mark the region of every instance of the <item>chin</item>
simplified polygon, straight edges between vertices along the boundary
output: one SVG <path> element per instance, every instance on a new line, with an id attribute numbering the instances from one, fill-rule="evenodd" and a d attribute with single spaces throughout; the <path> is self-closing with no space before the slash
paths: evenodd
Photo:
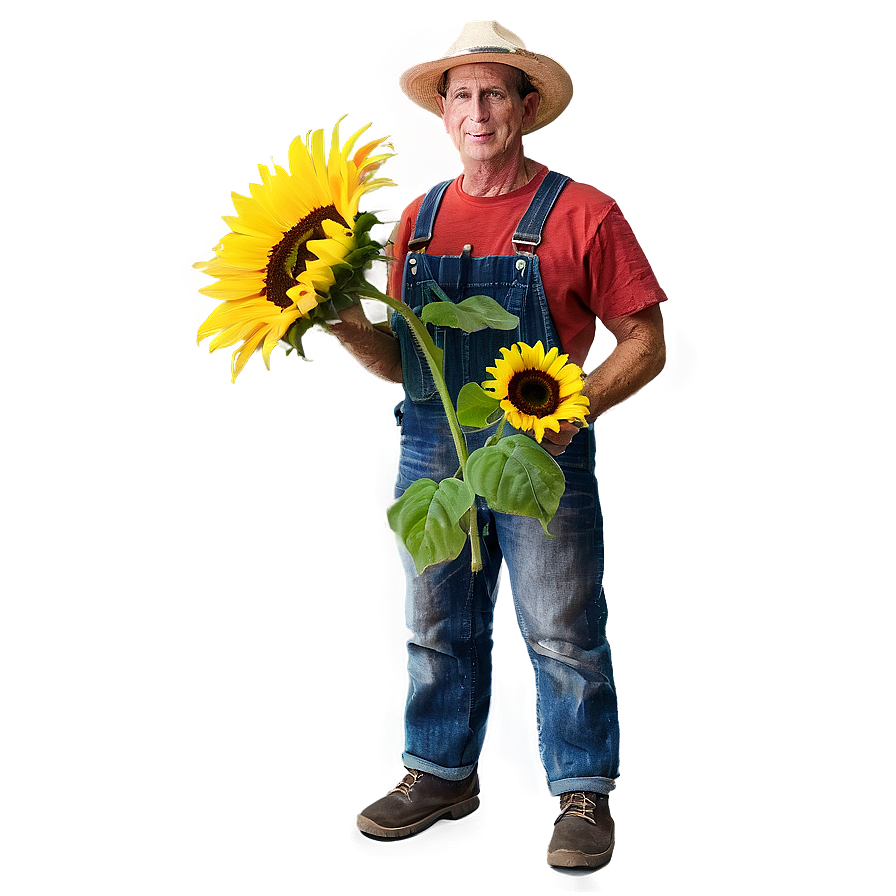
<path id="1" fill-rule="evenodd" d="M 499 147 L 491 142 L 486 144 L 482 144 L 466 145 L 464 154 L 470 159 L 482 162 L 485 161 L 496 161 L 501 159 L 504 155 L 504 151 L 503 147 Z"/>

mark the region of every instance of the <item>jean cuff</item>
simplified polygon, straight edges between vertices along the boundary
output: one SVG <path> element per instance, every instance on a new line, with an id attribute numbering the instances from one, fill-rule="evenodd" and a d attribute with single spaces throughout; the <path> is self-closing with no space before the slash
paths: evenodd
<path id="1" fill-rule="evenodd" d="M 592 777 L 581 777 L 561 779 L 553 782 L 547 781 L 552 796 L 558 796 L 564 793 L 578 791 L 593 792 L 603 794 L 609 794 L 615 787 L 615 779 L 598 776 Z"/>
<path id="2" fill-rule="evenodd" d="M 406 752 L 402 756 L 402 763 L 409 769 L 425 772 L 450 781 L 461 781 L 470 776 L 476 770 L 476 764 L 459 768 L 445 768 L 414 756 Z"/>

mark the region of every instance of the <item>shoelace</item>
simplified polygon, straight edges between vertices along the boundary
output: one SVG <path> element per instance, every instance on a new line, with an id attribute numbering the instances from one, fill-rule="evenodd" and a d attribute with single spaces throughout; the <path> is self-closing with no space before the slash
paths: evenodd
<path id="1" fill-rule="evenodd" d="M 418 771 L 409 769 L 407 774 L 389 793 L 397 792 L 409 797 L 410 791 L 417 782 L 423 777 L 423 773 Z"/>
<path id="2" fill-rule="evenodd" d="M 597 803 L 585 792 L 572 792 L 563 794 L 560 796 L 561 804 L 561 812 L 556 821 L 555 824 L 567 815 L 572 815 L 583 818 L 591 824 L 596 824 L 593 813 Z"/>

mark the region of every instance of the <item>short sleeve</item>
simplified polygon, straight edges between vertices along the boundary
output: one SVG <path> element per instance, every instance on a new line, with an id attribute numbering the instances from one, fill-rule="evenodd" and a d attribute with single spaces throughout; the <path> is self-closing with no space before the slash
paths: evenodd
<path id="1" fill-rule="evenodd" d="M 421 204 L 424 197 L 420 196 L 405 209 L 393 232 L 391 245 L 386 249 L 389 260 L 388 294 L 394 298 L 401 299 L 403 270 L 407 251 L 407 245 L 411 237 L 412 228 Z"/>
<path id="2" fill-rule="evenodd" d="M 635 313 L 660 302 L 666 301 L 666 295 L 659 285 L 647 259 L 630 226 L 618 206 L 614 204 L 599 226 L 591 255 L 592 282 L 594 289 L 592 293 L 591 308 L 602 322 Z"/>

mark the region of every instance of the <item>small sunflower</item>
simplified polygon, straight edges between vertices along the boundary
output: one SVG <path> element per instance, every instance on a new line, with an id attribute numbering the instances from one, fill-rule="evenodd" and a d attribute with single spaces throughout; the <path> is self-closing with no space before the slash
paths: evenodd
<path id="1" fill-rule="evenodd" d="M 333 314 L 317 307 L 328 298 L 333 286 L 342 287 L 383 248 L 371 240 L 367 233 L 376 220 L 371 214 L 359 215 L 359 201 L 364 194 L 394 182 L 372 176 L 392 153 L 372 154 L 387 138 L 372 141 L 353 152 L 354 146 L 369 124 L 352 135 L 340 149 L 337 121 L 327 157 L 323 129 L 295 138 L 289 147 L 289 172 L 278 166 L 258 166 L 262 184 L 250 184 L 250 197 L 232 193 L 236 215 L 222 218 L 230 229 L 215 249 L 215 258 L 193 265 L 217 280 L 198 291 L 222 302 L 199 328 L 197 342 L 214 335 L 208 350 L 243 343 L 233 352 L 232 377 L 234 381 L 254 351 L 261 348 L 265 365 L 269 367 L 271 351 L 293 326 L 299 335 L 289 340 L 301 352 L 300 335 L 315 322 L 323 322 Z"/>
<path id="2" fill-rule="evenodd" d="M 494 379 L 482 383 L 482 388 L 498 399 L 509 423 L 518 430 L 534 432 L 536 440 L 540 443 L 547 428 L 558 432 L 562 420 L 585 422 L 590 400 L 581 393 L 583 382 L 583 372 L 577 365 L 567 362 L 568 354 L 560 355 L 556 346 L 546 353 L 540 340 L 533 347 L 519 342 L 508 348 L 501 348 L 503 359 L 496 359 L 495 366 L 485 369 Z"/>

